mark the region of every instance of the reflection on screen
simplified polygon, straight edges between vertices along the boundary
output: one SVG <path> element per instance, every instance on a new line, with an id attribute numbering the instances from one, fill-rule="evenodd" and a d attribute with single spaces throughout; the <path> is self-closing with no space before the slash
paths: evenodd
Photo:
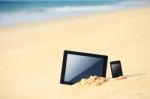
<path id="1" fill-rule="evenodd" d="M 65 76 L 64 80 L 66 81 L 73 82 L 77 82 L 81 80 L 83 78 L 87 78 L 92 75 L 101 76 L 103 75 L 103 73 L 104 59 L 103 58 L 99 58 L 86 56 L 82 56 L 70 54 L 68 54 L 67 57 L 66 67 Z"/>

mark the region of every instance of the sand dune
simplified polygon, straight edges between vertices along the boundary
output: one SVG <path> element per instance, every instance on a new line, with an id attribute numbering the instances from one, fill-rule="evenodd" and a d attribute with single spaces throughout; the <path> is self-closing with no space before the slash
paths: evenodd
<path id="1" fill-rule="evenodd" d="M 42 22 L 22 25 L 18 26 L 6 27 L 0 28 L 0 99 L 103 99 L 150 99 L 150 86 L 149 88 L 150 80 L 150 8 L 146 8 L 142 8 L 130 10 L 119 11 L 102 14 L 98 14 L 86 16 L 72 17 L 72 18 L 54 21 Z M 124 75 L 126 75 L 128 79 L 120 80 L 115 80 L 111 79 L 105 83 L 100 86 L 91 87 L 83 88 L 75 88 L 70 86 L 64 85 L 60 85 L 59 83 L 61 68 L 63 53 L 64 49 L 108 55 L 109 57 L 109 61 L 120 59 L 122 62 Z M 107 73 L 107 78 L 111 78 L 110 66 L 108 62 Z"/>

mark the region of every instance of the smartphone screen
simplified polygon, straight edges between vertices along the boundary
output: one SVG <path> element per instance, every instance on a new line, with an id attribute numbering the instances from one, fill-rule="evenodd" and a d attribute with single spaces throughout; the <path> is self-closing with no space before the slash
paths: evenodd
<path id="1" fill-rule="evenodd" d="M 123 76 L 122 67 L 121 66 L 121 62 L 119 61 L 114 61 L 110 62 L 110 64 L 112 73 L 112 77 L 115 78 L 116 77 Z"/>

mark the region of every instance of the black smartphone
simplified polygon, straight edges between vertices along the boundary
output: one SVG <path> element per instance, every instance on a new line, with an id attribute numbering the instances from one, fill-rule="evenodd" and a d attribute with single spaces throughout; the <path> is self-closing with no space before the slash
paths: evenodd
<path id="1" fill-rule="evenodd" d="M 113 78 L 120 77 L 118 76 L 123 76 L 122 67 L 121 68 L 121 63 L 118 59 L 118 61 L 111 61 L 110 64 L 112 75 Z"/>

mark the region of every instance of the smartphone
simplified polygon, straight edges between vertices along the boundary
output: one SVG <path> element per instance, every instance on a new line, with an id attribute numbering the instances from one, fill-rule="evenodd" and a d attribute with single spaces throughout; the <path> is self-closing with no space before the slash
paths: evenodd
<path id="1" fill-rule="evenodd" d="M 113 78 L 120 77 L 118 76 L 123 76 L 122 67 L 121 68 L 121 63 L 118 59 L 118 61 L 111 61 L 110 64 L 112 75 Z"/>

